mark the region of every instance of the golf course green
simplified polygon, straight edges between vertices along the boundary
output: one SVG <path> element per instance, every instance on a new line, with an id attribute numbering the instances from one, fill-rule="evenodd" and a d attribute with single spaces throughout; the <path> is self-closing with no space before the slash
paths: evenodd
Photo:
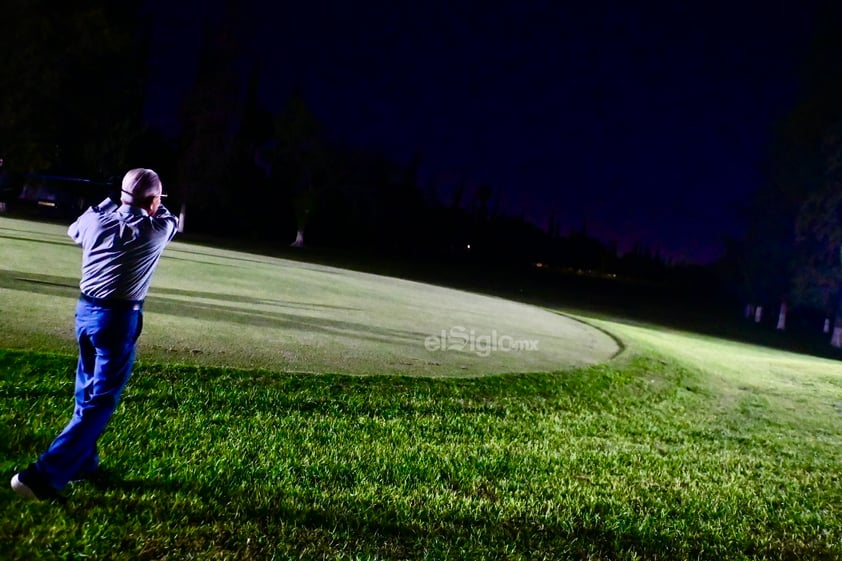
<path id="1" fill-rule="evenodd" d="M 164 253 L 145 304 L 145 329 L 138 348 L 139 360 L 147 361 L 267 369 L 285 372 L 446 376 L 473 376 L 517 372 L 555 371 L 606 361 L 621 350 L 614 338 L 581 322 L 536 307 L 497 298 L 395 278 L 175 241 Z M 77 292 L 81 253 L 66 236 L 64 225 L 0 218 L 0 242 L 3 256 L 0 265 L 0 310 L 15 310 L 0 316 L 0 347 L 74 353 L 73 313 Z"/>

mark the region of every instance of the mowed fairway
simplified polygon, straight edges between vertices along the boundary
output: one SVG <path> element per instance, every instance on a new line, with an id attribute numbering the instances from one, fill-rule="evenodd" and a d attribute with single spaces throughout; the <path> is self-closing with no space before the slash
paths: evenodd
<path id="1" fill-rule="evenodd" d="M 85 482 L 67 487 L 67 504 L 24 502 L 7 487 L 0 489 L 0 560 L 340 559 L 345 560 L 473 559 L 501 560 L 842 560 L 842 363 L 579 311 L 575 321 L 496 299 L 335 269 L 178 244 L 161 267 L 150 301 L 142 358 L 100 446 L 103 463 L 116 475 L 100 487 Z M 11 242 L 53 253 L 50 264 L 73 272 L 45 272 L 36 251 L 17 251 L 0 284 L 0 473 L 8 479 L 46 447 L 70 415 L 74 358 L 69 330 L 78 256 L 57 227 L 0 221 L 4 257 Z M 579 346 L 599 332 L 611 333 L 625 348 L 618 356 L 611 336 L 601 359 L 593 354 L 538 371 L 482 376 L 507 370 L 531 353 L 434 352 L 401 370 L 389 353 L 416 353 L 429 329 L 474 328 L 518 329 L 520 314 L 546 322 L 547 332 L 573 325 Z M 310 365 L 236 349 L 240 340 L 257 341 L 261 320 L 270 332 L 288 337 L 282 347 L 310 355 Z M 249 277 L 273 281 L 296 278 L 289 288 L 256 288 Z M 197 316 L 186 320 L 157 306 L 179 306 Z M 364 314 L 399 314 L 404 305 L 414 311 L 398 318 L 364 318 Z M 207 268 L 218 269 L 216 280 L 189 276 Z M 217 325 L 225 334 L 178 331 Z M 23 331 L 9 316 L 30 318 L 33 324 Z M 529 321 L 545 353 L 544 331 Z M 309 338 L 325 340 L 323 347 L 307 350 Z M 264 368 L 244 368 L 261 357 L 268 361 Z M 374 354 L 366 359 L 352 352 L 361 347 Z M 298 322 L 310 328 L 297 340 Z M 425 320 L 427 306 L 439 312 Z"/>
<path id="2" fill-rule="evenodd" d="M 139 360 L 268 369 L 287 372 L 475 376 L 509 372 L 552 371 L 606 361 L 620 350 L 615 340 L 585 324 L 538 308 L 501 299 L 404 280 L 299 262 L 178 242 L 166 249 L 145 305 L 145 326 L 139 349 Z M 0 347 L 74 353 L 73 312 L 78 290 L 81 251 L 66 238 L 66 226 L 0 218 Z"/>

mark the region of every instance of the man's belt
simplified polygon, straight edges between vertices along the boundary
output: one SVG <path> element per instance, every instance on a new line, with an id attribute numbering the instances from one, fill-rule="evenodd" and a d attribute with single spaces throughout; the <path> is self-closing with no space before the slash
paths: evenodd
<path id="1" fill-rule="evenodd" d="M 98 298 L 92 297 L 84 293 L 80 293 L 80 299 L 93 305 L 109 309 L 126 310 L 141 310 L 143 305 L 143 300 L 131 300 L 112 298 Z"/>

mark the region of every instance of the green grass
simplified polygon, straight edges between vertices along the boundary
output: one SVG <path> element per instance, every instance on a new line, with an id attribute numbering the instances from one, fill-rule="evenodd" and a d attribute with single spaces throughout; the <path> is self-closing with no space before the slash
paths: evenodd
<path id="1" fill-rule="evenodd" d="M 124 559 L 241 558 L 372 559 L 460 558 L 482 559 L 838 559 L 842 553 L 842 492 L 840 488 L 842 401 L 809 403 L 797 414 L 781 414 L 788 399 L 812 400 L 823 394 L 813 385 L 783 387 L 775 382 L 745 390 L 728 377 L 711 386 L 706 375 L 645 353 L 570 372 L 445 380 L 419 378 L 285 375 L 262 371 L 143 365 L 129 384 L 125 400 L 101 444 L 104 461 L 124 477 L 107 489 L 73 485 L 68 506 L 22 502 L 7 489 L 0 494 L 0 548 L 8 559 L 119 558 Z M 72 358 L 7 351 L 1 353 L 0 416 L 2 471 L 9 475 L 44 449 L 68 413 Z M 819 371 L 812 375 L 841 392 L 842 378 Z"/>
<path id="2" fill-rule="evenodd" d="M 112 423 L 100 443 L 103 462 L 120 476 L 103 489 L 86 484 L 69 486 L 67 506 L 22 501 L 7 487 L 0 488 L 0 559 L 440 559 L 842 559 L 842 365 L 832 361 L 579 312 L 578 318 L 621 339 L 627 351 L 606 362 L 563 370 L 462 378 L 377 375 L 302 374 L 273 369 L 242 369 L 159 360 L 155 353 L 144 353 Z M 44 449 L 66 421 L 71 409 L 73 354 L 13 349 L 0 351 L 0 469 L 7 479 Z M 0 300 L 12 311 L 28 300 Z"/>
<path id="3" fill-rule="evenodd" d="M 289 372 L 360 374 L 403 374 L 433 376 L 480 376 L 499 373 L 546 371 L 598 363 L 610 358 L 619 350 L 614 340 L 602 333 L 542 309 L 504 299 L 373 274 L 177 241 L 165 251 L 146 302 L 144 332 L 138 349 L 141 359 L 158 362 L 268 369 Z M 3 253 L 0 272 L 0 347 L 68 353 L 75 352 L 73 317 L 82 252 L 65 236 L 66 227 L 0 217 L 0 243 Z M 429 351 L 424 340 L 461 327 L 466 335 L 509 337 L 518 341 L 537 341 L 538 350 L 484 353 L 483 347 L 455 352 Z"/>

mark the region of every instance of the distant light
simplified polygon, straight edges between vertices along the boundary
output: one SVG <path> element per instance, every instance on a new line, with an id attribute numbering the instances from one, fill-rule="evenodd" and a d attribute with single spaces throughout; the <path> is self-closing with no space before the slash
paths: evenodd
<path id="1" fill-rule="evenodd" d="M 50 207 L 56 207 L 56 203 L 55 203 L 51 201 L 38 201 L 37 205 L 41 206 Z"/>
<path id="2" fill-rule="evenodd" d="M 469 250 L 471 249 L 471 244 L 467 244 L 466 248 Z"/>
<path id="3" fill-rule="evenodd" d="M 534 267 L 541 268 L 544 266 L 543 263 L 539 262 L 536 262 Z"/>

